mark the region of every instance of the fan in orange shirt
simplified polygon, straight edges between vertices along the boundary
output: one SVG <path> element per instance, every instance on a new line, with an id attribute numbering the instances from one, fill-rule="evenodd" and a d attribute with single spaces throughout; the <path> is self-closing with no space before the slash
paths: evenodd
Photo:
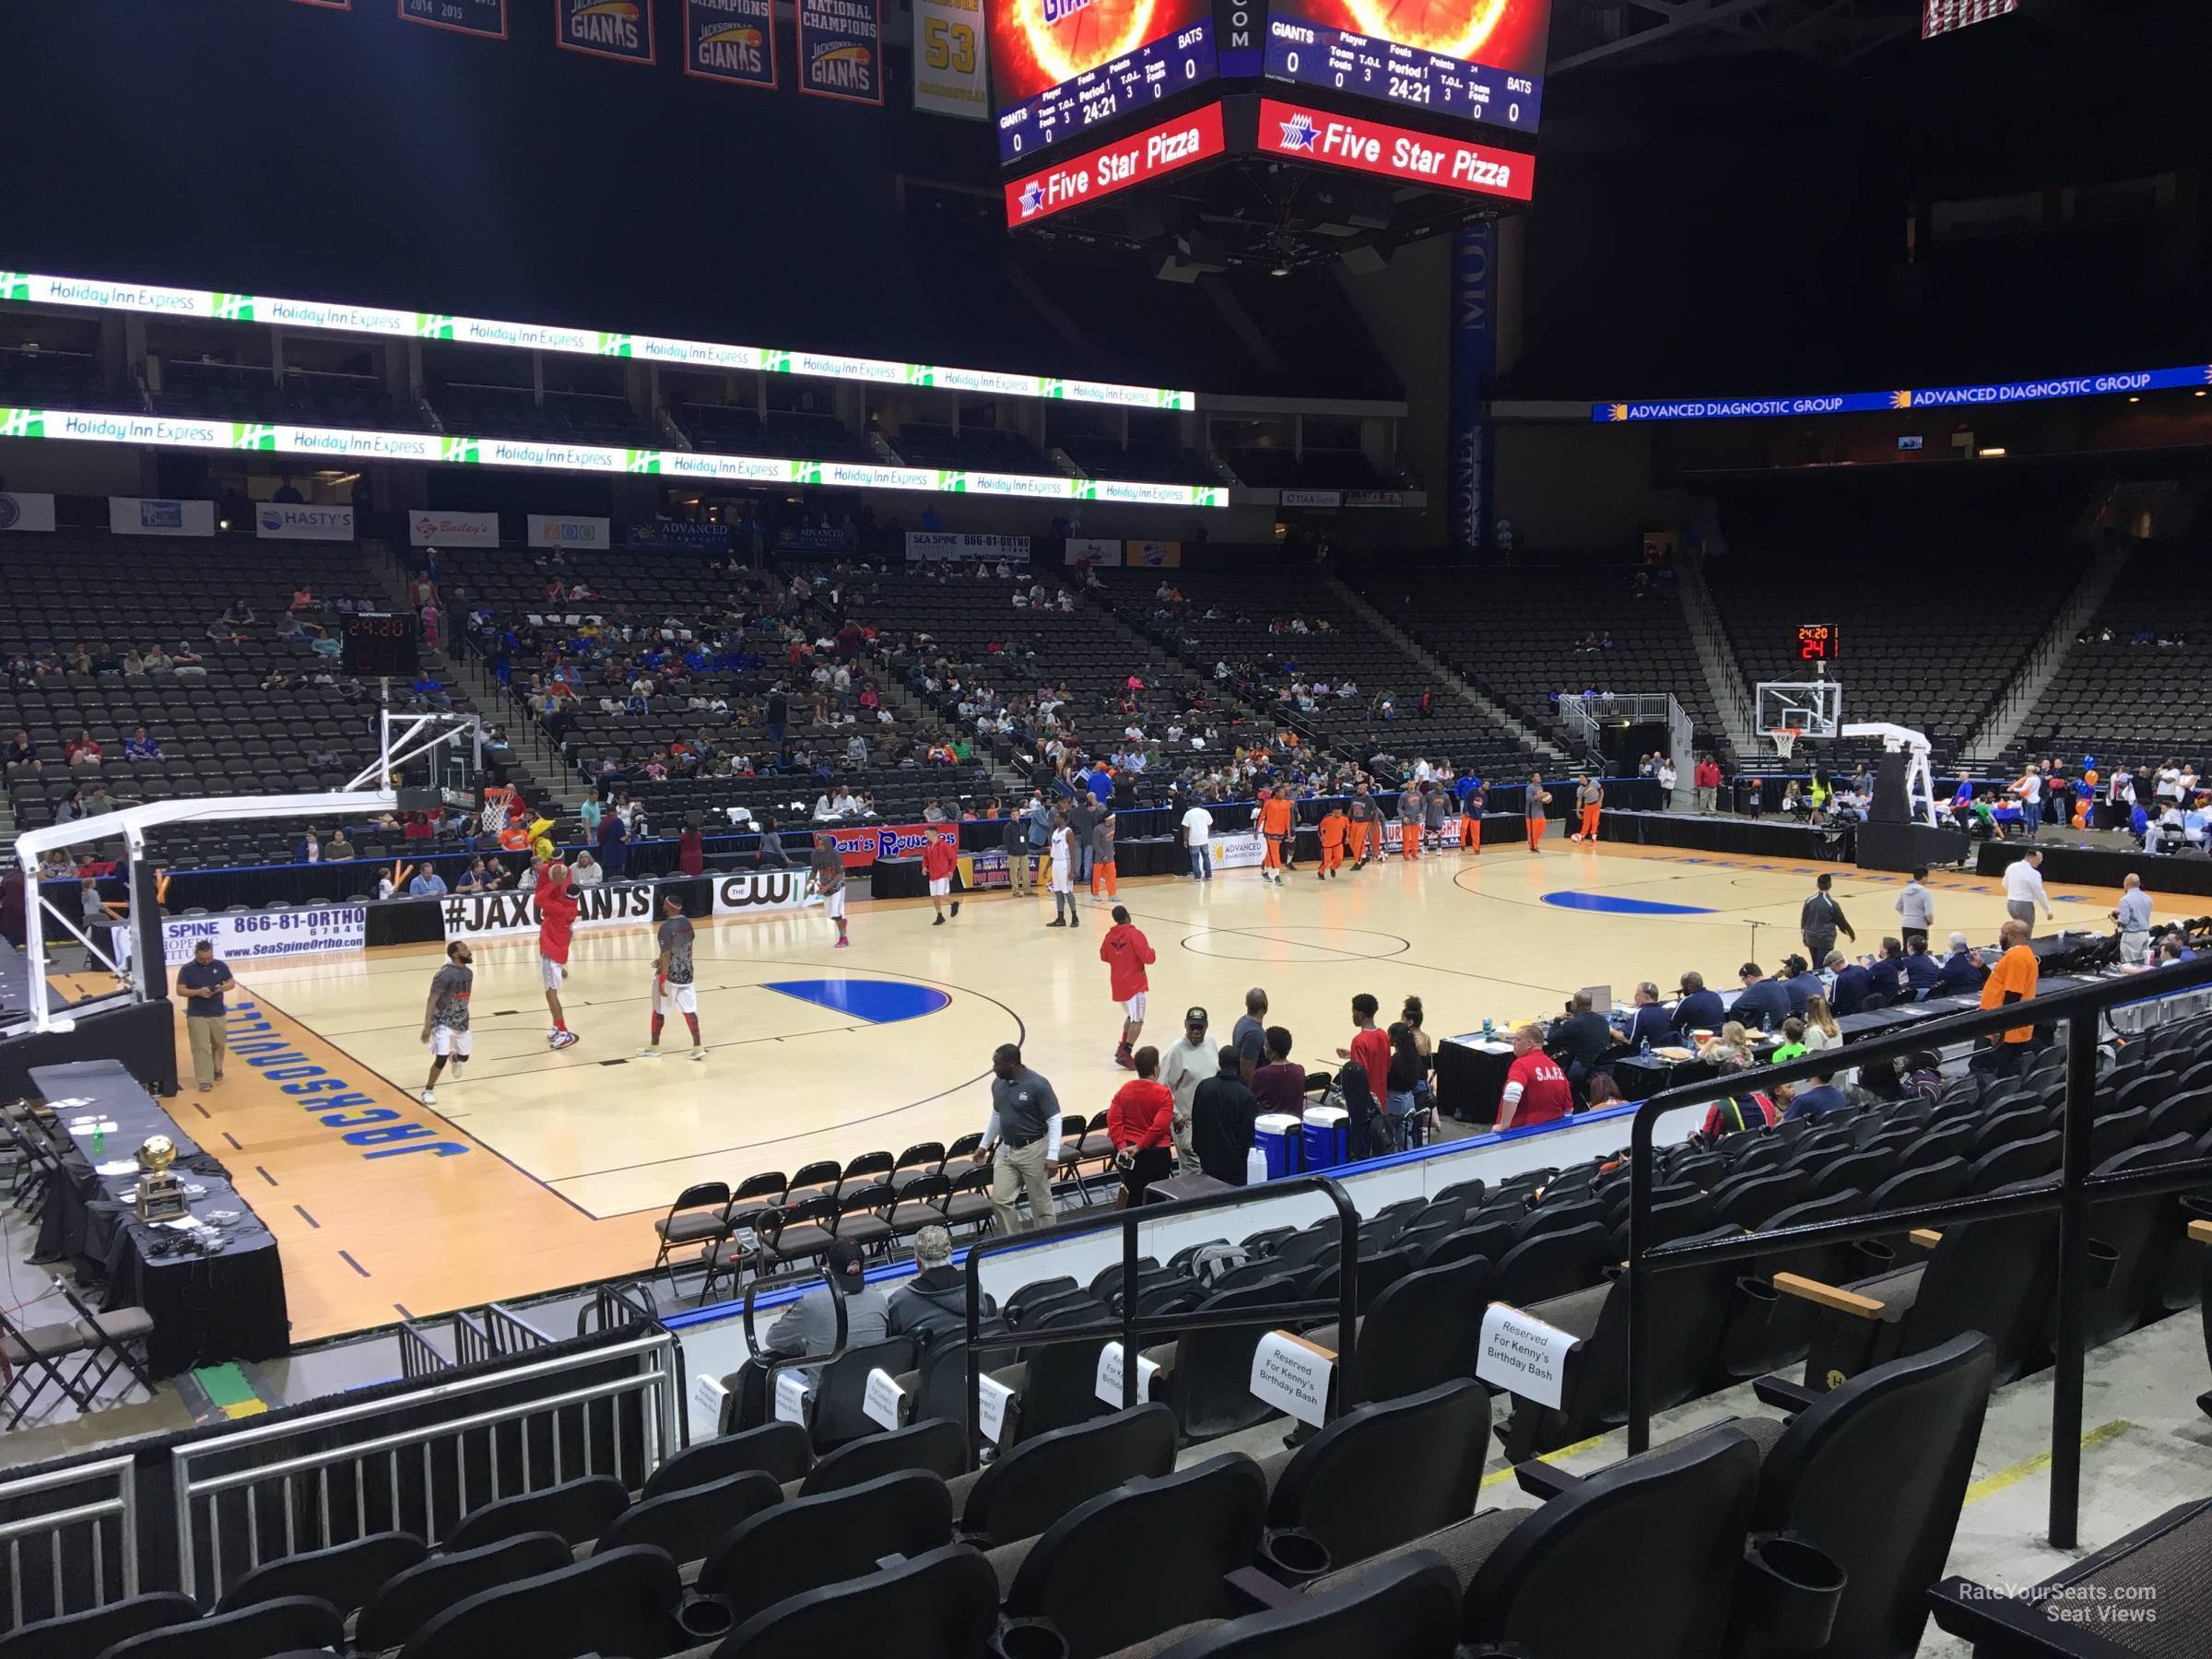
<path id="1" fill-rule="evenodd" d="M 1260 825 L 1264 841 L 1263 878 L 1281 883 L 1288 838 L 1293 833 L 1291 804 L 1286 793 L 1277 789 L 1261 791 L 1259 810 Z"/>
<path id="2" fill-rule="evenodd" d="M 1999 930 L 2003 954 L 1982 987 L 1981 1006 L 1987 1011 L 2034 998 L 2040 977 L 2040 961 L 2029 942 L 2030 925 L 2015 919 L 2006 921 Z M 2005 1075 L 2019 1063 L 2034 1035 L 2033 1025 L 2005 1029 L 1996 1038 L 1990 1052 L 1994 1057 L 1997 1075 Z"/>

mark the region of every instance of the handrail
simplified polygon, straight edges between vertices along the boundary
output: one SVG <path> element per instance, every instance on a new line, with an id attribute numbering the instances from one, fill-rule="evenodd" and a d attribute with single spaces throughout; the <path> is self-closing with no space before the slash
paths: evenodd
<path id="1" fill-rule="evenodd" d="M 1058 1223 L 1049 1228 L 1005 1237 L 986 1237 L 971 1245 L 965 1262 L 967 1326 L 963 1344 L 968 1363 L 963 1418 L 971 1458 L 976 1455 L 982 1349 L 1015 1346 L 1033 1347 L 1117 1338 L 1123 1350 L 1123 1409 L 1135 1406 L 1140 1337 L 1277 1324 L 1300 1318 L 1335 1316 L 1339 1336 L 1335 1398 L 1341 1403 L 1355 1398 L 1352 1347 L 1357 1319 L 1359 1212 L 1339 1182 L 1328 1175 L 1310 1174 L 1161 1204 L 1149 1204 Z M 1327 1196 L 1337 1215 L 1339 1251 L 1338 1291 L 1335 1306 L 1317 1300 L 1302 1300 L 1225 1315 L 1202 1313 L 1139 1315 L 1135 1287 L 1140 1277 L 1139 1233 L 1141 1227 L 1257 1201 L 1293 1196 L 1309 1191 Z M 1119 1322 L 985 1335 L 982 1332 L 981 1262 L 1047 1240 L 1059 1241 L 1115 1230 L 1123 1231 L 1122 1306 Z"/>
<path id="2" fill-rule="evenodd" d="M 1631 1125 L 1627 1355 L 1628 1449 L 1632 1455 L 1649 1449 L 1652 1414 L 1650 1276 L 1766 1253 L 1779 1247 L 1846 1241 L 1893 1233 L 1927 1221 L 1959 1222 L 2058 1211 L 2059 1277 L 2051 1458 L 2050 1538 L 2054 1547 L 2073 1547 L 2077 1529 L 2091 1205 L 2100 1195 L 2148 1195 L 2194 1190 L 2212 1179 L 2212 1159 L 2198 1159 L 2116 1176 L 2090 1176 L 2100 1015 L 2113 1006 L 2171 995 L 2212 984 L 2212 956 L 2065 989 L 2045 997 L 1946 1017 L 1782 1065 L 1733 1073 L 1665 1090 L 1640 1104 Z M 2061 1175 L 2029 1191 L 1933 1202 L 1866 1216 L 1700 1242 L 1652 1243 L 1655 1124 L 1663 1115 L 1735 1093 L 1753 1082 L 1761 1088 L 1832 1074 L 1841 1065 L 1864 1065 L 2026 1025 L 2053 1025 L 2066 1023 L 2066 1082 Z"/>

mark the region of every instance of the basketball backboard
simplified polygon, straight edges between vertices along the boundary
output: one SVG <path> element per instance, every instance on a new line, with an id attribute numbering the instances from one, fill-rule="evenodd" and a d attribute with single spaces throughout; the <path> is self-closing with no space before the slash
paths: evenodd
<path id="1" fill-rule="evenodd" d="M 1841 681 L 1824 677 L 1801 681 L 1759 682 L 1756 687 L 1755 724 L 1759 735 L 1772 741 L 1781 758 L 1789 759 L 1799 741 L 1807 738 L 1831 739 L 1839 735 L 1841 721 Z"/>

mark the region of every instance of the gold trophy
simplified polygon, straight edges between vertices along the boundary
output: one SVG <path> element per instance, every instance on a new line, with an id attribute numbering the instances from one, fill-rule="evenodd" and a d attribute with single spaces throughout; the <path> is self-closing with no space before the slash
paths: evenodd
<path id="1" fill-rule="evenodd" d="M 172 1171 L 177 1149 L 167 1135 L 156 1135 L 147 1138 L 137 1150 L 135 1158 L 140 1171 L 135 1212 L 139 1218 L 149 1223 L 173 1220 L 188 1214 L 188 1205 L 181 1179 Z"/>

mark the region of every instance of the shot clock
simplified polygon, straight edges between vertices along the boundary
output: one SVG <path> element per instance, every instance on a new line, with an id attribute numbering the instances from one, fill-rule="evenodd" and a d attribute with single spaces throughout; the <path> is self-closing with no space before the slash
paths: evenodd
<path id="1" fill-rule="evenodd" d="M 1840 633 L 1835 625 L 1829 623 L 1800 623 L 1796 629 L 1797 656 L 1800 661 L 1825 664 L 1832 664 L 1840 659 Z"/>
<path id="2" fill-rule="evenodd" d="M 356 676 L 403 677 L 412 679 L 418 672 L 419 662 L 415 621 L 407 615 L 393 613 L 357 613 L 344 619 L 341 661 L 346 671 Z"/>

